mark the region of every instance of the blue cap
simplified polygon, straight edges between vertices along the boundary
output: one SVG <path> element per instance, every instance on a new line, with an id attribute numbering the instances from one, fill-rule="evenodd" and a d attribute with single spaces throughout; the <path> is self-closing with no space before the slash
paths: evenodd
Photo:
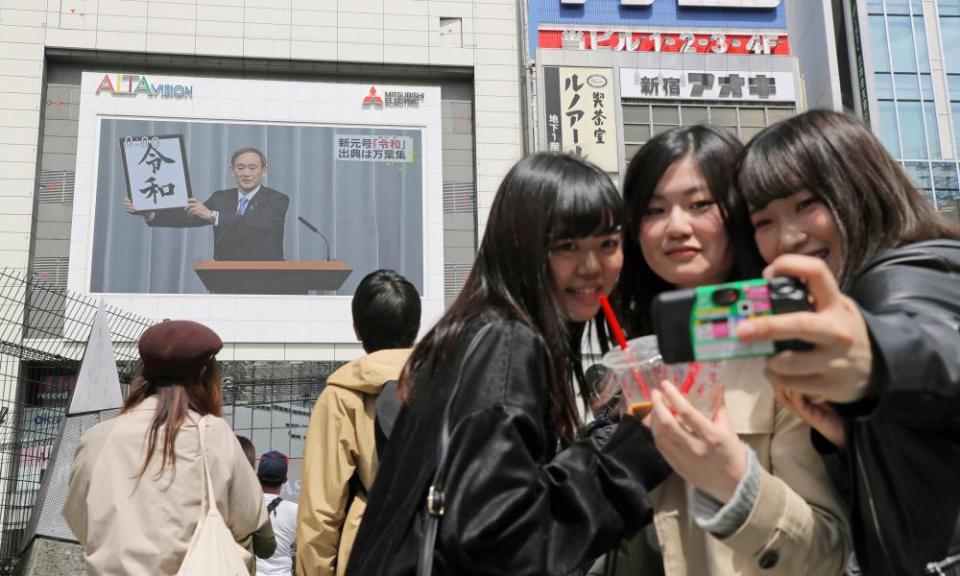
<path id="1" fill-rule="evenodd" d="M 280 485 L 287 481 L 288 459 L 286 455 L 278 451 L 271 451 L 261 455 L 257 471 L 258 479 L 264 484 L 270 486 Z"/>

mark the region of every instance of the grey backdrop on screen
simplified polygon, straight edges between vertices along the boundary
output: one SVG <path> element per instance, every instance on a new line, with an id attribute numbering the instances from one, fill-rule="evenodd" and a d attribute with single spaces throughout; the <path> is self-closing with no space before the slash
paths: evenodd
<path id="1" fill-rule="evenodd" d="M 119 142 L 122 137 L 167 134 L 183 134 L 193 195 L 205 202 L 214 191 L 237 187 L 229 168 L 231 153 L 249 145 L 265 152 L 268 172 L 262 184 L 286 194 L 290 199 L 284 230 L 284 259 L 290 261 L 314 261 L 325 259 L 324 242 L 296 220 L 302 216 L 329 239 L 331 258 L 347 263 L 354 269 L 337 294 L 350 296 L 363 276 L 379 267 L 399 270 L 423 295 L 423 165 L 422 132 L 415 129 L 177 121 L 126 120 L 103 118 L 100 126 L 99 159 L 90 288 L 93 293 L 208 293 L 192 268 L 195 261 L 213 259 L 213 235 L 210 228 L 149 228 L 140 217 L 127 214 L 123 204 L 126 194 Z M 403 136 L 413 139 L 414 162 L 337 161 L 335 135 L 380 136 Z"/>

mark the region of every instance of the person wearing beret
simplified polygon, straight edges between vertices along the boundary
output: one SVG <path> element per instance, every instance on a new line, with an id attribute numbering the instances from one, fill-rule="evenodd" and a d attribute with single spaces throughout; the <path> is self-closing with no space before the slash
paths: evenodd
<path id="1" fill-rule="evenodd" d="M 223 347 L 220 338 L 209 328 L 191 321 L 166 321 L 148 328 L 138 341 L 143 373 L 136 379 L 119 415 L 91 428 L 81 437 L 70 476 L 68 497 L 63 512 L 68 525 L 84 547 L 86 570 L 89 575 L 176 575 L 185 556 L 201 514 L 205 487 L 199 435 L 202 424 L 208 463 L 217 506 L 236 541 L 262 558 L 273 554 L 276 544 L 259 483 L 231 428 L 222 417 L 222 396 L 218 365 L 214 355 Z M 247 566 L 254 575 L 253 557 L 247 553 Z"/>

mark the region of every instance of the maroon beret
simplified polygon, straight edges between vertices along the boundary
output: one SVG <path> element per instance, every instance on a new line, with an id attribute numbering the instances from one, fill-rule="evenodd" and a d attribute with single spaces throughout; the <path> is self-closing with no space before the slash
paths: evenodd
<path id="1" fill-rule="evenodd" d="M 178 378 L 196 376 L 212 357 L 222 348 L 223 344 L 219 336 L 209 328 L 196 322 L 181 320 L 171 321 L 167 320 L 152 326 L 141 335 L 138 345 L 143 364 L 143 373 L 145 377 Z"/>

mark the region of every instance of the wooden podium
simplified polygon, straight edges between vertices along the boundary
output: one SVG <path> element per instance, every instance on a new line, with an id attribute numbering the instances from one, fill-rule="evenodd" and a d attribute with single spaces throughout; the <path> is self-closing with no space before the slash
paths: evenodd
<path id="1" fill-rule="evenodd" d="M 194 270 L 211 294 L 224 294 L 305 295 L 312 291 L 337 291 L 352 271 L 352 267 L 341 261 L 197 261 L 194 266 Z"/>

